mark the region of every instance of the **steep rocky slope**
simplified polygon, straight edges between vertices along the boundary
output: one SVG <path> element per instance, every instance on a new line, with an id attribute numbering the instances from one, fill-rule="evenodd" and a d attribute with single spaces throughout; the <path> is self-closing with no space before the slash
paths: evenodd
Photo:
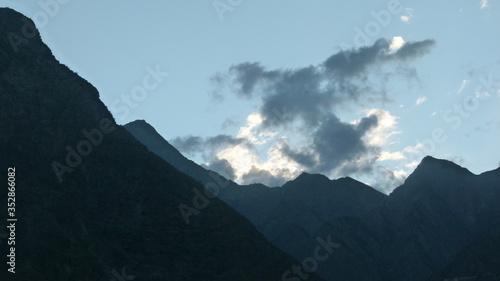
<path id="1" fill-rule="evenodd" d="M 14 275 L 1 266 L 0 280 L 243 280 L 277 280 L 297 262 L 273 246 L 242 216 L 216 198 L 209 199 L 209 204 L 187 224 L 178 209 L 179 204 L 192 202 L 194 195 L 192 189 L 203 190 L 202 186 L 150 152 L 124 129 L 115 123 L 112 116 L 100 100 L 97 90 L 86 81 L 57 61 L 37 33 L 33 33 L 33 22 L 11 9 L 0 8 L 0 165 L 0 180 L 7 183 L 7 167 L 15 167 L 16 266 Z M 7 192 L 4 188 L 0 194 L 2 223 L 6 221 L 7 209 Z M 1 243 L 1 253 L 7 253 L 7 244 Z M 6 266 L 6 255 L 2 254 L 0 261 Z M 309 280 L 318 280 L 312 273 Z"/>

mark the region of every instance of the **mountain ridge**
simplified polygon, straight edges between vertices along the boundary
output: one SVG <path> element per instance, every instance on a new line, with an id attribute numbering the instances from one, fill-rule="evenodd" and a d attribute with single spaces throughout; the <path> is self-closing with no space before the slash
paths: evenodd
<path id="1" fill-rule="evenodd" d="M 338 249 L 338 255 L 327 260 L 328 268 L 319 268 L 318 272 L 328 280 L 410 280 L 421 281 L 452 261 L 453 257 L 475 237 L 484 233 L 500 233 L 500 223 L 495 223 L 495 216 L 500 213 L 493 198 L 500 198 L 500 169 L 475 175 L 466 169 L 450 161 L 426 156 L 405 182 L 388 196 L 354 179 L 347 177 L 331 180 L 323 175 L 305 173 L 279 187 L 270 188 L 262 185 L 239 186 L 233 181 L 219 197 L 250 220 L 272 243 L 300 260 L 307 257 L 315 237 L 329 234 L 342 245 L 349 245 Z M 205 177 L 190 170 L 183 172 L 205 183 Z M 359 267 L 365 268 L 365 274 L 356 273 Z M 144 136 L 133 134 L 140 141 L 144 141 Z M 422 245 L 427 238 L 430 246 Z M 460 235 L 453 234 L 461 228 Z M 203 173 L 211 173 L 206 169 Z M 302 247 L 296 244 L 308 245 Z M 168 162 L 168 157 L 163 157 Z M 182 156 L 187 161 L 193 162 Z"/>

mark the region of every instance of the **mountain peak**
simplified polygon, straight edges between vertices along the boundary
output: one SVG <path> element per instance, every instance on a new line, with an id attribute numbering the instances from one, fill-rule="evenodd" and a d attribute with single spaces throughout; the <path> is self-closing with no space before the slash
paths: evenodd
<path id="1" fill-rule="evenodd" d="M 15 10 L 8 7 L 2 7 L 4 8 L 0 8 L 0 23 L 4 24 L 4 23 L 8 22 L 9 17 L 11 20 L 12 18 L 13 17 L 26 17 L 26 16 L 19 12 Z"/>
<path id="2" fill-rule="evenodd" d="M 298 177 L 291 181 L 292 182 L 296 182 L 301 183 L 305 182 L 309 183 L 324 182 L 329 182 L 330 180 L 329 178 L 324 175 L 320 174 L 313 174 L 305 172 L 302 172 Z"/>
<path id="3" fill-rule="evenodd" d="M 124 125 L 125 126 L 138 125 L 152 127 L 148 122 L 143 119 L 139 119 L 132 121 Z"/>
<path id="4" fill-rule="evenodd" d="M 37 28 L 32 20 L 19 12 L 9 8 L 0 8 L 0 27 L 5 35 L 5 40 L 0 41 L 0 45 L 4 51 L 12 52 L 15 54 L 25 51 L 39 51 L 43 50 L 45 53 L 48 49 L 43 44 Z"/>
<path id="5" fill-rule="evenodd" d="M 459 172 L 468 174 L 472 174 L 469 170 L 449 160 L 435 158 L 431 156 L 425 156 L 415 170 L 414 174 L 421 171 L 425 172 L 431 170 L 438 169 L 442 169 L 458 171 Z"/>
<path id="6" fill-rule="evenodd" d="M 460 186 L 462 186 L 464 179 L 475 175 L 467 169 L 458 165 L 451 161 L 443 159 L 438 159 L 430 156 L 426 156 L 422 160 L 413 173 L 408 176 L 405 181 L 404 184 L 395 189 L 391 194 L 392 199 L 400 197 L 398 196 L 412 196 L 417 193 L 429 194 L 425 190 L 433 190 L 433 192 L 437 192 L 444 197 L 448 197 L 454 193 L 461 192 Z"/>

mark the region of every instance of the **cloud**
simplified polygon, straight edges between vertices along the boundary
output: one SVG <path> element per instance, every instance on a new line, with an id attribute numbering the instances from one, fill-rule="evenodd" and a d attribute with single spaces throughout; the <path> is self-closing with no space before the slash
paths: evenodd
<path id="1" fill-rule="evenodd" d="M 385 39 L 379 39 L 371 46 L 358 48 L 358 49 L 345 50 L 330 57 L 324 62 L 325 67 L 339 78 L 345 78 L 346 76 L 357 77 L 365 75 L 367 70 L 373 70 L 387 63 L 405 62 L 411 59 L 419 57 L 428 53 L 435 44 L 435 41 L 430 39 L 421 41 L 407 43 L 395 52 L 390 52 L 390 42 Z"/>
<path id="2" fill-rule="evenodd" d="M 400 16 L 400 20 L 403 22 L 408 23 L 410 22 L 413 16 L 413 9 L 409 8 L 405 8 L 404 13 L 404 14 Z"/>
<path id="3" fill-rule="evenodd" d="M 225 159 L 221 159 L 215 158 L 208 165 L 204 165 L 205 168 L 209 169 L 218 173 L 228 179 L 233 180 L 236 178 L 234 169 L 233 168 L 229 162 Z"/>
<path id="4" fill-rule="evenodd" d="M 170 141 L 170 142 L 175 148 L 188 155 L 192 155 L 198 153 L 202 153 L 203 157 L 205 161 L 209 161 L 213 160 L 216 152 L 226 147 L 231 146 L 240 145 L 250 149 L 254 146 L 244 138 L 239 138 L 228 135 L 216 135 L 218 136 L 203 138 L 198 136 L 194 136 L 178 137 Z"/>
<path id="5" fill-rule="evenodd" d="M 461 83 L 457 91 L 457 94 L 459 94 L 469 85 L 470 81 L 471 80 L 464 79 Z"/>
<path id="6" fill-rule="evenodd" d="M 378 40 L 371 46 L 341 51 L 327 58 L 322 64 L 293 69 L 283 69 L 267 70 L 258 63 L 242 63 L 231 67 L 227 75 L 217 74 L 218 78 L 225 77 L 238 96 L 247 98 L 260 96 L 263 102 L 260 111 L 265 126 L 284 126 L 298 119 L 310 124 L 315 124 L 321 119 L 325 119 L 324 113 L 344 104 L 354 102 L 372 102 L 376 100 L 386 100 L 385 82 L 391 77 L 402 75 L 414 76 L 415 73 L 408 64 L 409 60 L 419 57 L 428 53 L 435 44 L 435 40 L 402 43 L 403 39 L 394 38 L 392 51 L 390 42 L 384 39 Z M 384 67 L 397 68 L 396 72 L 384 71 Z"/>
<path id="7" fill-rule="evenodd" d="M 489 0 L 481 0 L 480 3 L 480 8 L 483 9 L 487 8 L 489 5 Z"/>
<path id="8" fill-rule="evenodd" d="M 282 147 L 284 142 L 284 138 L 279 138 L 267 151 L 267 158 L 264 159 L 255 151 L 239 145 L 230 146 L 218 152 L 216 156 L 217 159 L 225 159 L 229 163 L 234 170 L 234 179 L 240 183 L 247 184 L 258 182 L 271 186 L 275 186 L 283 184 L 288 180 L 295 178 L 303 171 L 303 167 L 287 158 L 282 151 Z M 259 180 L 256 180 L 259 175 L 263 177 Z"/>
<path id="9" fill-rule="evenodd" d="M 257 145 L 261 144 L 265 144 L 270 139 L 278 134 L 277 132 L 267 129 L 262 129 L 260 125 L 263 123 L 263 117 L 258 113 L 251 113 L 247 118 L 247 125 L 240 127 L 237 137 L 241 139 L 246 139 L 250 142 Z"/>
<path id="10" fill-rule="evenodd" d="M 312 171 L 322 173 L 329 173 L 336 169 L 343 169 L 352 171 L 365 169 L 368 167 L 357 161 L 362 159 L 364 155 L 375 148 L 368 145 L 362 139 L 366 132 L 376 126 L 378 121 L 376 115 L 372 115 L 367 117 L 362 118 L 358 124 L 353 124 L 342 122 L 335 116 L 331 116 L 327 119 L 322 121 L 317 128 L 313 131 L 308 144 L 304 147 L 297 149 L 293 149 L 287 146 L 283 149 L 283 153 L 288 157 L 305 167 L 308 171 Z M 361 164 L 358 167 L 357 163 Z"/>
<path id="11" fill-rule="evenodd" d="M 397 37 L 393 37 L 393 38 L 390 45 L 389 46 L 390 53 L 393 53 L 400 49 L 402 47 L 403 47 L 406 42 L 404 40 L 401 36 L 395 36 Z"/>
<path id="12" fill-rule="evenodd" d="M 365 116 L 353 121 L 340 120 L 338 113 L 352 106 L 361 106 L 378 101 L 386 101 L 390 98 L 386 85 L 389 80 L 401 78 L 410 79 L 416 78 L 416 72 L 411 65 L 411 61 L 428 53 L 436 43 L 433 39 L 406 43 L 402 37 L 397 36 L 391 40 L 379 39 L 373 45 L 341 51 L 330 56 L 319 64 L 289 69 L 268 69 L 258 62 L 245 62 L 231 66 L 226 73 L 218 73 L 211 78 L 216 84 L 229 87 L 231 92 L 241 98 L 261 101 L 258 111 L 248 116 L 246 124 L 240 128 L 236 136 L 221 135 L 213 137 L 203 138 L 192 136 L 174 139 L 173 145 L 182 151 L 202 153 L 209 167 L 228 170 L 232 177 L 241 183 L 264 182 L 275 185 L 297 176 L 300 172 L 304 171 L 340 176 L 373 171 L 376 161 L 381 157 L 386 160 L 401 157 L 398 153 L 381 152 L 381 146 L 388 144 L 390 137 L 396 134 L 396 118 L 387 111 L 375 109 L 365 111 Z M 216 93 L 222 101 L 222 94 Z"/>
<path id="13" fill-rule="evenodd" d="M 211 78 L 211 81 L 220 87 L 228 82 L 228 75 L 235 79 L 229 84 L 233 91 L 240 97 L 251 98 L 256 89 L 255 88 L 260 84 L 264 84 L 266 80 L 271 81 L 281 74 L 276 71 L 267 71 L 260 63 L 254 62 L 247 62 L 235 65 L 230 67 L 228 74 L 218 73 Z M 215 98 L 220 98 L 220 94 L 214 93 Z"/>
<path id="14" fill-rule="evenodd" d="M 378 161 L 393 160 L 399 160 L 404 159 L 406 158 L 402 152 L 392 152 L 382 151 L 378 159 Z"/>
<path id="15" fill-rule="evenodd" d="M 420 162 L 418 161 L 413 161 L 407 164 L 405 164 L 405 166 L 406 168 L 413 169 L 417 167 Z"/>
<path id="16" fill-rule="evenodd" d="M 403 151 L 408 153 L 413 154 L 421 153 L 422 150 L 424 146 L 420 143 L 415 144 L 417 145 L 412 146 L 408 146 L 403 149 Z"/>
<path id="17" fill-rule="evenodd" d="M 422 104 L 427 101 L 427 97 L 426 96 L 422 96 L 420 97 L 415 101 L 415 105 L 417 105 L 417 106 Z"/>
<path id="18" fill-rule="evenodd" d="M 394 171 L 384 167 L 377 166 L 374 173 L 375 177 L 375 182 L 371 186 L 384 193 L 388 194 L 394 190 L 397 187 L 404 183 L 404 181 L 407 175 L 407 172 L 403 170 L 396 170 Z"/>
<path id="19" fill-rule="evenodd" d="M 378 121 L 378 125 L 374 128 L 366 133 L 366 141 L 369 145 L 374 146 L 380 147 L 389 144 L 389 139 L 395 135 L 402 133 L 397 130 L 397 121 L 398 117 L 391 115 L 389 111 L 385 110 L 377 109 L 369 109 L 364 112 L 368 115 L 366 116 L 375 115 Z"/>
<path id="20" fill-rule="evenodd" d="M 252 166 L 250 170 L 242 176 L 242 183 L 245 184 L 261 183 L 265 185 L 270 187 L 274 187 L 283 185 L 286 180 L 287 179 L 281 178 L 283 177 L 273 175 L 269 171 L 257 168 L 256 166 Z"/>

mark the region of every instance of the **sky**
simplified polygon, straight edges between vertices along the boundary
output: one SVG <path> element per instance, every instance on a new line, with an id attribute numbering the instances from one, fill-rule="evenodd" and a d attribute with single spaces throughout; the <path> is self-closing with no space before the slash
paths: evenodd
<path id="1" fill-rule="evenodd" d="M 332 179 L 350 176 L 388 194 L 405 180 L 425 155 L 451 160 L 477 174 L 500 167 L 500 110 L 500 4 L 497 0 L 464 1 L 366 1 L 232 0 L 198 1 L 150 1 L 0 0 L 0 6 L 13 8 L 33 19 L 45 43 L 50 47 L 57 59 L 94 85 L 120 125 L 143 118 L 187 157 L 242 184 L 258 182 L 276 187 L 304 172 L 324 174 Z"/>

